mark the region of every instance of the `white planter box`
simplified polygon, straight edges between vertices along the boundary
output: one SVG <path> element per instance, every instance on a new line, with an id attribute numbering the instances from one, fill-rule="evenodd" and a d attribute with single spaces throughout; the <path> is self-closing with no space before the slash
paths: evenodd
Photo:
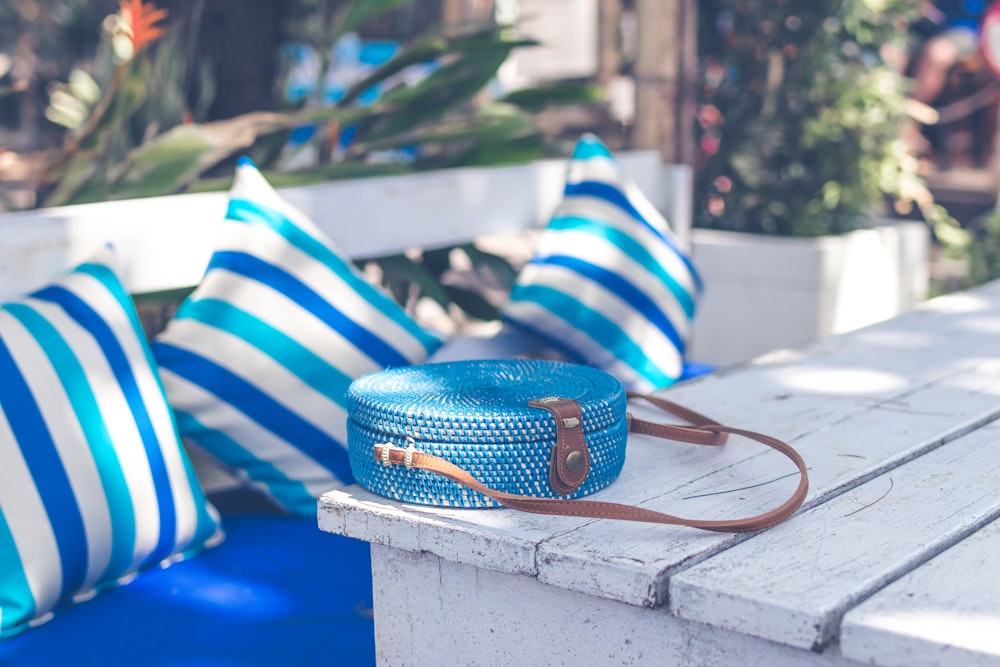
<path id="1" fill-rule="evenodd" d="M 853 330 L 898 315 L 926 297 L 929 276 L 928 261 L 930 242 L 928 227 L 921 222 L 887 221 L 872 228 L 841 235 L 811 239 L 776 237 L 698 229 L 692 233 L 692 254 L 707 287 L 696 315 L 689 358 L 696 361 L 722 365 L 744 361 L 772 350 L 802 345 L 825 335 Z"/>

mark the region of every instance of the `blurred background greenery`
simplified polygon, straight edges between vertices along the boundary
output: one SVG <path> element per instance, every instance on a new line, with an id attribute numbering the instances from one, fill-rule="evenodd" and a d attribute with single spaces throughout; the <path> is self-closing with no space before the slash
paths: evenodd
<path id="1" fill-rule="evenodd" d="M 114 3 L 7 0 L 1 9 L 15 28 L 7 39 L 29 43 L 38 66 L 20 77 L 27 89 L 8 91 L 22 103 L 2 119 L 41 148 L 29 205 L 55 205 L 144 196 L 226 186 L 211 179 L 238 153 L 250 154 L 281 185 L 416 169 L 526 161 L 546 154 L 546 142 L 530 115 L 550 104 L 572 104 L 594 100 L 596 92 L 585 83 L 562 82 L 510 96 L 482 94 L 512 50 L 533 42 L 519 38 L 511 28 L 487 20 L 443 27 L 412 20 L 429 12 L 397 12 L 395 24 L 406 24 L 404 30 L 381 29 L 388 44 L 403 43 L 393 55 L 331 98 L 328 83 L 336 64 L 331 57 L 340 41 L 402 6 L 419 4 L 408 0 L 384 0 L 211 3 L 200 0 L 171 0 L 158 5 L 133 0 L 116 9 Z M 320 55 L 310 93 L 292 98 L 286 93 L 293 63 L 288 46 Z M 379 89 L 379 96 L 366 104 L 355 103 L 371 89 Z M 422 67 L 423 77 L 405 76 L 415 67 Z M 341 141 L 349 127 L 350 143 Z M 73 39 L 67 49 L 62 37 Z"/>
<path id="2" fill-rule="evenodd" d="M 849 231 L 890 215 L 916 217 L 929 223 L 942 253 L 966 267 L 946 288 L 961 287 L 1000 275 L 996 225 L 979 215 L 957 221 L 932 197 L 920 164 L 900 136 L 910 119 L 907 103 L 908 80 L 882 57 L 887 43 L 905 51 L 918 3 L 910 0 L 673 0 L 669 3 L 697 16 L 686 38 L 682 28 L 662 36 L 667 54 L 697 47 L 689 76 L 672 91 L 641 68 L 636 46 L 637 16 L 650 0 L 599 0 L 601 62 L 592 75 L 514 89 L 497 84 L 512 53 L 536 43 L 519 32 L 517 0 L 467 0 L 459 16 L 450 0 L 155 0 L 0 0 L 0 210 L 227 188 L 235 156 L 249 153 L 277 186 L 427 169 L 523 162 L 540 157 L 562 155 L 581 130 L 595 131 L 617 150 L 641 145 L 629 113 L 614 109 L 637 88 L 654 85 L 654 96 L 693 94 L 693 105 L 676 104 L 678 143 L 690 142 L 694 151 L 664 156 L 696 167 L 696 226 L 766 234 L 812 236 Z M 381 263 L 387 271 L 419 280 L 444 303 L 449 296 L 433 287 L 449 259 L 447 252 L 418 266 L 399 258 Z M 371 61 L 358 61 L 361 46 L 383 50 Z M 485 304 L 468 303 L 469 310 L 489 314 Z M 400 280 L 397 297 L 410 289 Z M 552 109 L 575 110 L 553 117 Z"/>

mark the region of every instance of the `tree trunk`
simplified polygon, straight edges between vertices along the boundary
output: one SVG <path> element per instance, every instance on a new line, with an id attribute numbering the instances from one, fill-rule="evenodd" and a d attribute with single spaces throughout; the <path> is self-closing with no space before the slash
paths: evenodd
<path id="1" fill-rule="evenodd" d="M 226 119 L 249 111 L 273 109 L 275 104 L 275 86 L 279 71 L 279 48 L 284 38 L 285 21 L 290 3 L 272 0 L 159 0 L 159 4 L 170 10 L 170 23 L 185 31 L 185 55 L 191 67 L 207 59 L 215 75 L 216 92 L 205 120 Z M 194 77 L 188 76 L 187 94 L 192 97 L 196 94 Z"/>

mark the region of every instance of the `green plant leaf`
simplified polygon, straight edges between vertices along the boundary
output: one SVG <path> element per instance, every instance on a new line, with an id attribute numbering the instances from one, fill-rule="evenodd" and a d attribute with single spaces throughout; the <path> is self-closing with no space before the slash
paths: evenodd
<path id="1" fill-rule="evenodd" d="M 210 123 L 179 125 L 136 148 L 128 157 L 110 193 L 117 198 L 143 197 L 180 191 L 207 169 L 227 157 L 251 145 L 260 134 L 286 127 L 291 121 L 287 115 L 264 112 L 253 112 L 227 120 Z"/>
<path id="2" fill-rule="evenodd" d="M 500 317 L 500 311 L 480 294 L 473 290 L 448 284 L 445 289 L 452 302 L 469 315 L 478 319 L 488 321 L 495 320 Z"/>
<path id="3" fill-rule="evenodd" d="M 370 123 L 363 124 L 358 131 L 360 141 L 374 142 L 408 131 L 444 114 L 448 110 L 468 100 L 484 88 L 507 57 L 512 47 L 501 45 L 467 55 L 438 69 L 414 87 L 386 93 L 383 102 L 394 107 L 394 113 L 374 117 Z"/>
<path id="4" fill-rule="evenodd" d="M 487 270 L 497 279 L 498 283 L 506 287 L 512 287 L 518 273 L 511 264 L 501 256 L 481 250 L 474 243 L 461 246 L 468 256 L 473 266 L 478 271 Z"/>
<path id="5" fill-rule="evenodd" d="M 538 45 L 534 40 L 511 40 L 505 36 L 505 32 L 493 25 L 471 25 L 458 32 L 450 28 L 443 28 L 404 46 L 402 50 L 388 61 L 351 86 L 337 103 L 337 106 L 345 107 L 353 103 L 362 93 L 413 65 L 431 62 L 450 54 L 462 54 L 489 47 L 499 42 L 512 45 L 511 47 Z"/>
<path id="6" fill-rule="evenodd" d="M 275 129 L 289 129 L 304 125 L 314 124 L 319 122 L 335 120 L 345 126 L 360 122 L 368 118 L 391 111 L 391 107 L 383 102 L 378 102 L 374 104 L 363 107 L 342 108 L 336 107 L 312 107 L 283 113 L 286 118 L 286 122 Z"/>
<path id="7" fill-rule="evenodd" d="M 386 92 L 383 98 L 386 103 L 399 104 L 427 101 L 428 95 L 437 95 L 450 102 L 449 92 L 459 99 L 466 99 L 483 88 L 495 75 L 500 65 L 504 62 L 511 51 L 522 43 L 498 38 L 494 35 L 466 49 L 454 52 L 454 58 L 444 64 L 414 86 L 397 88 Z"/>
<path id="8" fill-rule="evenodd" d="M 466 140 L 476 143 L 485 142 L 497 143 L 529 133 L 534 133 L 536 129 L 533 119 L 512 105 L 491 104 L 447 115 L 443 118 L 432 120 L 419 127 L 377 140 L 366 142 L 361 140 L 351 147 L 354 152 L 365 152 L 395 147 Z"/>
<path id="9" fill-rule="evenodd" d="M 349 3 L 342 13 L 333 32 L 333 42 L 345 34 L 355 30 L 364 23 L 382 14 L 412 2 L 412 0 L 356 0 Z"/>
<path id="10" fill-rule="evenodd" d="M 99 170 L 100 164 L 96 156 L 88 151 L 80 151 L 70 157 L 58 175 L 55 188 L 44 200 L 45 206 L 57 206 L 75 203 L 83 203 L 96 200 L 100 197 L 81 196 L 81 191 L 92 181 Z"/>
<path id="11" fill-rule="evenodd" d="M 515 105 L 527 111 L 538 112 L 550 106 L 561 106 L 581 104 L 589 104 L 600 101 L 605 98 L 603 92 L 599 86 L 576 82 L 558 82 L 547 85 L 513 91 L 502 97 L 499 101 Z"/>
<path id="12" fill-rule="evenodd" d="M 451 268 L 451 260 L 452 250 L 457 246 L 447 246 L 443 247 L 425 249 L 422 253 L 420 260 L 422 266 L 440 282 L 443 276 Z"/>
<path id="13" fill-rule="evenodd" d="M 149 68 L 145 59 L 137 59 L 129 64 L 121 84 L 107 111 L 94 128 L 92 134 L 84 141 L 84 145 L 93 150 L 99 155 L 107 157 L 109 145 L 114 141 L 123 141 L 126 137 L 125 129 L 127 124 L 140 109 L 146 100 L 149 92 Z"/>
<path id="14" fill-rule="evenodd" d="M 522 164 L 545 156 L 547 143 L 541 132 L 536 131 L 525 136 L 511 137 L 501 142 L 486 141 L 475 143 L 470 148 L 455 153 L 435 166 L 443 167 L 497 166 L 502 165 Z"/>
<path id="15" fill-rule="evenodd" d="M 402 254 L 373 259 L 383 271 L 385 281 L 389 283 L 415 284 L 422 294 L 439 304 L 443 309 L 447 309 L 451 301 L 448 294 L 441 285 L 438 279 L 421 264 Z"/>

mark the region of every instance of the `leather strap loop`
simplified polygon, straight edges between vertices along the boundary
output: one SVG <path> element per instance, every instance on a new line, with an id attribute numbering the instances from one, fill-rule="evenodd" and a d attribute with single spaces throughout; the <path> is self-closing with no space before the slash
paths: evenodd
<path id="1" fill-rule="evenodd" d="M 695 426 L 665 425 L 631 419 L 630 428 L 639 421 L 640 429 L 635 432 L 700 444 L 721 445 L 728 435 L 738 435 L 755 441 L 779 451 L 794 463 L 800 474 L 799 483 L 790 497 L 782 504 L 771 510 L 748 518 L 728 520 L 710 520 L 688 519 L 635 506 L 599 501 L 538 498 L 501 492 L 486 487 L 466 471 L 442 458 L 419 451 L 409 453 L 411 466 L 436 473 L 483 494 L 510 508 L 532 513 L 595 518 L 602 518 L 685 526 L 716 532 L 748 532 L 760 530 L 778 524 L 793 515 L 803 503 L 808 493 L 808 478 L 806 465 L 800 454 L 788 444 L 770 436 L 751 431 L 722 425 L 699 414 L 660 398 L 630 393 L 630 397 L 646 399 L 661 408 L 691 421 Z M 386 443 L 374 445 L 373 452 L 375 457 L 392 465 L 403 465 L 407 454 L 405 449 Z"/>
<path id="2" fill-rule="evenodd" d="M 576 400 L 551 397 L 529 401 L 529 406 L 549 411 L 554 416 L 557 434 L 557 438 L 551 456 L 549 481 L 552 488 L 558 495 L 571 495 L 583 484 L 590 470 L 590 456 L 583 431 L 582 418 L 582 409 Z"/>
<path id="3" fill-rule="evenodd" d="M 686 421 L 697 429 L 684 426 L 652 422 L 629 415 L 629 428 L 630 432 L 690 443 L 715 446 L 726 444 L 728 437 L 726 433 L 704 429 L 700 427 L 721 426 L 718 422 L 690 409 L 662 398 L 632 391 L 626 392 L 628 398 L 642 399 L 653 404 L 660 409 Z"/>

